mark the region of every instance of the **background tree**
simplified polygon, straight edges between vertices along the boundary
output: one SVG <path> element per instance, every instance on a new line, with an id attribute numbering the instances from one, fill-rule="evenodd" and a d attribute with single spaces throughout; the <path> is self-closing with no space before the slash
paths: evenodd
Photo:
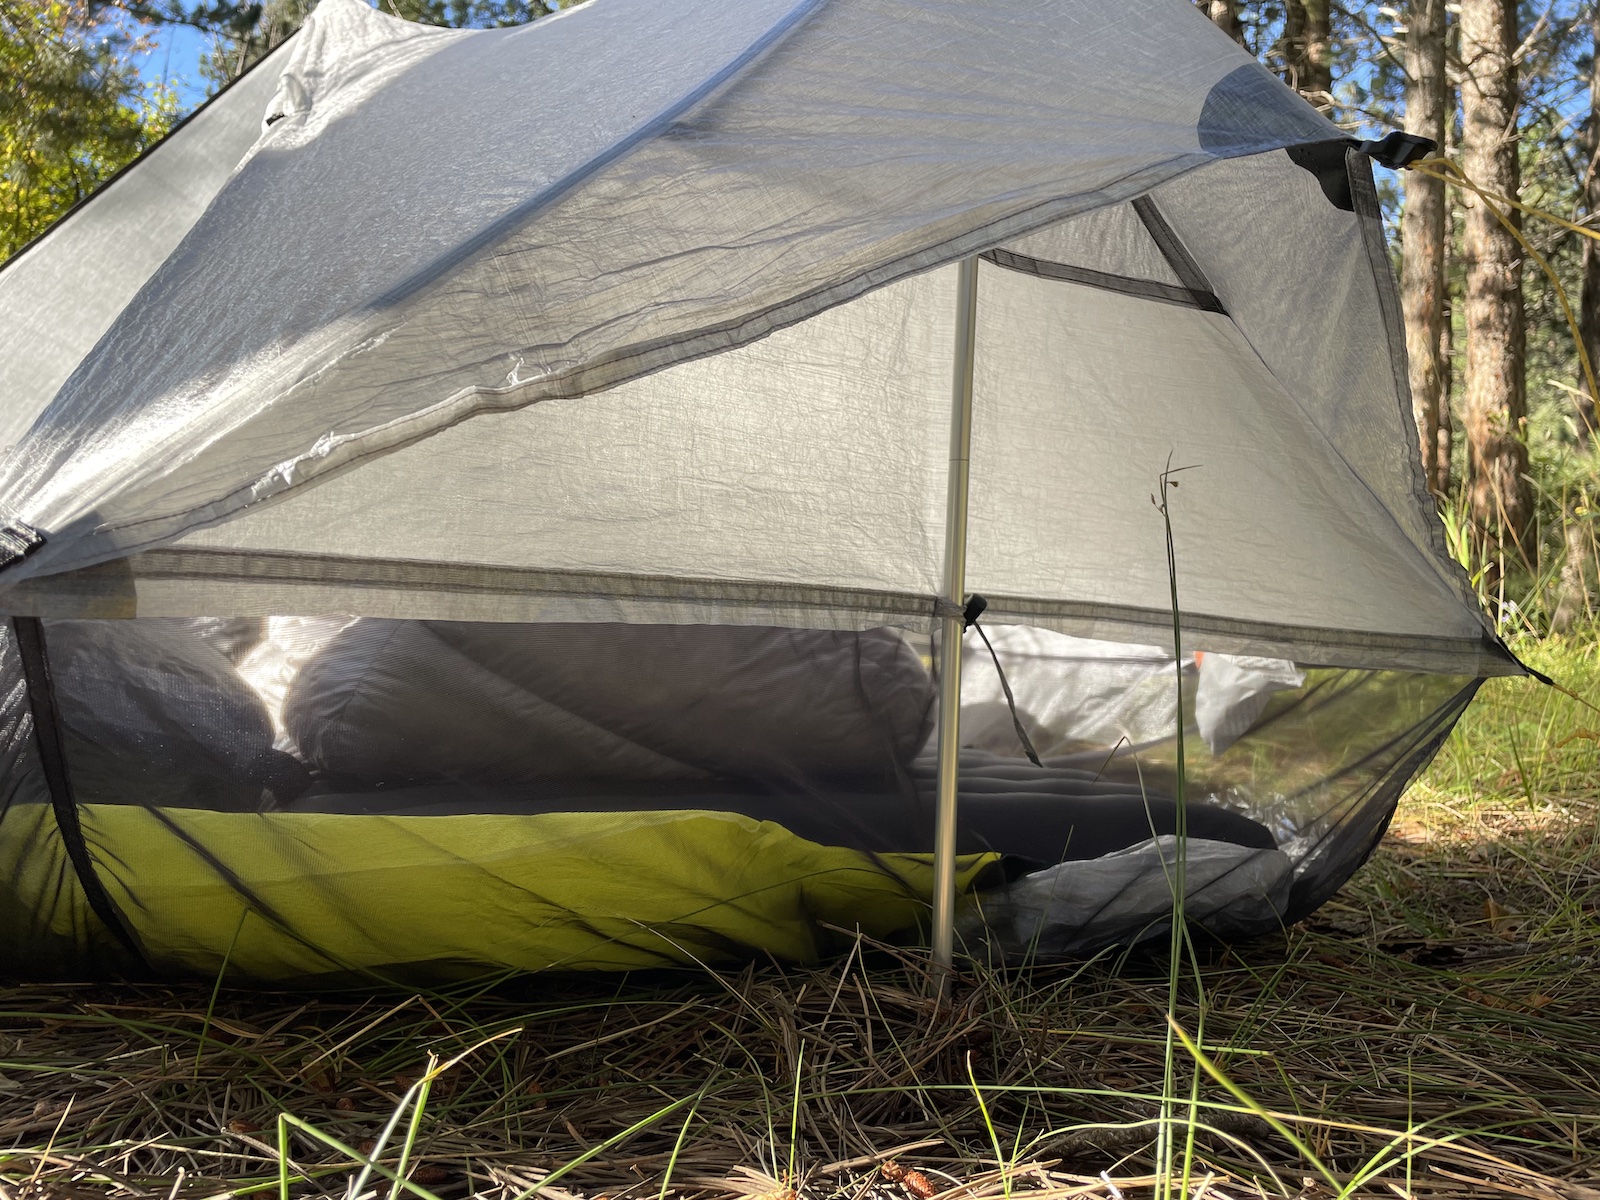
<path id="1" fill-rule="evenodd" d="M 1333 56 L 1331 12 L 1329 0 L 1285 0 L 1281 41 L 1281 73 L 1284 80 L 1317 107 L 1327 111 L 1333 107 Z"/>
<path id="2" fill-rule="evenodd" d="M 170 92 L 141 83 L 133 62 L 137 41 L 115 26 L 96 20 L 85 7 L 62 0 L 0 0 L 0 261 L 14 253 L 165 133 L 173 118 L 176 102 Z"/>
<path id="3" fill-rule="evenodd" d="M 1596 494 L 1593 480 L 1580 477 L 1563 497 L 1562 521 L 1563 557 L 1551 626 L 1557 630 L 1568 630 L 1580 620 L 1594 616 L 1591 601 L 1595 590 L 1597 552 L 1594 513 Z M 1578 152 L 1576 173 L 1579 203 L 1586 225 L 1600 228 L 1600 7 L 1595 7 L 1588 17 L 1588 112 L 1574 144 Z M 1584 238 L 1580 253 L 1580 279 L 1579 334 L 1591 365 L 1600 364 L 1600 243 Z M 1574 430 L 1578 450 L 1593 454 L 1596 441 L 1596 399 L 1586 372 L 1580 371 L 1574 396 L 1577 419 Z"/>
<path id="4" fill-rule="evenodd" d="M 1402 296 L 1410 370 L 1410 386 L 1423 463 L 1429 488 L 1437 497 L 1448 498 L 1450 489 L 1451 422 L 1449 408 L 1449 332 L 1446 320 L 1446 194 L 1444 181 L 1415 171 L 1405 174 L 1402 234 Z M 1404 46 L 1406 74 L 1404 128 L 1445 146 L 1450 89 L 1446 73 L 1446 0 L 1411 0 Z"/>
<path id="5" fill-rule="evenodd" d="M 1195 0 L 1197 6 L 1220 28 L 1241 45 L 1245 45 L 1244 29 L 1241 18 L 1241 0 Z"/>
<path id="6" fill-rule="evenodd" d="M 201 64 L 202 74 L 213 87 L 220 87 L 237 78 L 296 32 L 315 5 L 315 0 L 268 0 L 238 13 L 236 18 L 214 30 L 212 48 Z"/>
<path id="7" fill-rule="evenodd" d="M 112 0 L 143 21 L 153 24 L 183 24 L 208 32 L 213 36 L 213 48 L 202 64 L 202 74 L 215 89 L 236 78 L 299 29 L 317 0 L 200 0 L 195 4 L 179 0 Z M 377 7 L 393 15 L 419 23 L 458 28 L 484 28 L 523 24 L 561 8 L 560 0 L 381 0 Z"/>
<path id="8" fill-rule="evenodd" d="M 1509 557 L 1531 568 L 1539 550 L 1532 535 L 1533 507 L 1524 425 L 1526 417 L 1526 346 L 1522 248 L 1484 200 L 1470 194 L 1463 197 L 1466 353 L 1464 423 L 1468 446 L 1468 502 L 1486 568 L 1498 581 Z M 1464 75 L 1461 86 L 1463 120 L 1462 163 L 1466 174 L 1488 191 L 1512 198 L 1519 195 L 1517 48 L 1516 0 L 1461 0 L 1460 19 Z M 1511 209 L 1505 217 L 1515 225 L 1521 217 Z"/>
<path id="9" fill-rule="evenodd" d="M 1589 14 L 1588 112 L 1576 144 L 1579 154 L 1578 187 L 1581 209 L 1590 227 L 1600 227 L 1600 68 L 1600 4 Z M 1590 363 L 1600 368 L 1600 242 L 1584 238 L 1581 250 L 1580 331 Z M 1594 441 L 1596 402 L 1600 397 L 1592 396 L 1588 379 L 1582 376 L 1577 383 L 1580 391 L 1578 437 L 1586 450 Z"/>

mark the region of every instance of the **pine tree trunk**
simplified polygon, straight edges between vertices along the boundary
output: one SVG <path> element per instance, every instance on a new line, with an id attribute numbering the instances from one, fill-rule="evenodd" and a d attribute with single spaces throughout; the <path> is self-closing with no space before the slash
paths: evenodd
<path id="1" fill-rule="evenodd" d="M 1533 536 L 1533 494 L 1527 475 L 1524 308 L 1521 246 L 1483 201 L 1464 195 L 1465 330 L 1466 334 L 1464 424 L 1468 442 L 1468 501 L 1492 587 L 1499 582 L 1502 566 L 1536 563 L 1537 549 Z M 1519 190 L 1517 125 L 1518 91 L 1514 53 L 1517 43 L 1517 0 L 1462 0 L 1459 17 L 1464 71 L 1460 90 L 1463 116 L 1463 165 L 1468 178 L 1488 191 L 1515 197 Z M 1513 209 L 1506 214 L 1515 223 L 1519 218 Z"/>
<path id="2" fill-rule="evenodd" d="M 1594 524 L 1584 518 L 1596 499 L 1580 491 L 1563 513 L 1565 554 L 1552 623 L 1553 628 L 1565 631 L 1579 620 L 1593 615 L 1592 601 L 1597 572 Z M 1591 14 L 1592 46 L 1597 55 L 1591 65 L 1589 118 L 1580 143 L 1585 153 L 1584 172 L 1581 177 L 1582 205 L 1592 220 L 1600 211 L 1600 7 Z M 1579 333 L 1592 365 L 1600 361 L 1600 244 L 1586 237 L 1582 243 Z M 1580 367 L 1576 403 L 1579 450 L 1593 450 L 1595 443 L 1596 399 L 1590 392 L 1587 377 Z"/>
<path id="3" fill-rule="evenodd" d="M 1244 30 L 1240 15 L 1240 0 L 1196 0 L 1197 6 L 1220 28 L 1241 46 L 1245 45 Z"/>
<path id="4" fill-rule="evenodd" d="M 1582 144 L 1586 154 L 1585 170 L 1582 179 L 1582 202 L 1591 222 L 1600 218 L 1600 5 L 1591 12 L 1592 59 L 1590 85 L 1590 113 Z M 1579 326 L 1582 340 L 1591 364 L 1600 372 L 1600 242 L 1585 237 L 1582 242 Z M 1581 449 L 1590 449 L 1596 431 L 1596 397 L 1590 395 L 1587 380 L 1580 370 L 1579 385 L 1582 395 L 1578 403 L 1578 432 Z"/>
<path id="5" fill-rule="evenodd" d="M 1330 0 L 1286 0 L 1281 48 L 1284 80 L 1311 103 L 1326 111 L 1332 106 L 1332 48 Z"/>
<path id="6" fill-rule="evenodd" d="M 1455 333 L 1460 301 L 1453 267 L 1460 254 L 1458 248 L 1461 232 L 1458 206 L 1450 203 L 1450 193 L 1447 187 L 1445 210 L 1443 284 L 1444 308 L 1439 359 L 1442 372 L 1440 422 L 1440 461 L 1446 464 L 1446 481 L 1454 487 L 1455 456 L 1456 388 L 1459 381 L 1455 356 L 1457 349 Z M 1460 64 L 1460 33 L 1458 21 L 1449 19 L 1447 4 L 1445 117 L 1443 153 L 1454 160 L 1459 160 L 1459 91 L 1452 73 L 1452 64 Z"/>
<path id="7" fill-rule="evenodd" d="M 1560 575 L 1556 605 L 1550 624 L 1554 630 L 1564 632 L 1593 615 L 1592 598 L 1596 572 L 1593 525 L 1570 509 L 1564 515 L 1563 537 L 1565 554 Z"/>
<path id="8" fill-rule="evenodd" d="M 1402 300 L 1410 367 L 1410 386 L 1427 486 L 1442 499 L 1449 491 L 1448 331 L 1445 319 L 1446 195 L 1444 181 L 1413 171 L 1404 173 L 1404 207 L 1402 221 Z M 1448 85 L 1445 72 L 1446 0 L 1411 0 L 1405 54 L 1408 79 L 1405 97 L 1405 131 L 1433 139 L 1442 149 L 1445 143 Z"/>
<path id="9" fill-rule="evenodd" d="M 1332 106 L 1333 68 L 1333 53 L 1330 0 L 1304 0 L 1306 23 L 1303 54 L 1305 83 L 1301 90 L 1312 102 L 1325 109 Z"/>
<path id="10" fill-rule="evenodd" d="M 1302 91 L 1303 80 L 1301 76 L 1302 59 L 1307 23 L 1307 15 L 1304 0 L 1285 0 L 1283 28 L 1278 53 L 1282 63 L 1280 74 L 1286 84 L 1298 91 Z"/>

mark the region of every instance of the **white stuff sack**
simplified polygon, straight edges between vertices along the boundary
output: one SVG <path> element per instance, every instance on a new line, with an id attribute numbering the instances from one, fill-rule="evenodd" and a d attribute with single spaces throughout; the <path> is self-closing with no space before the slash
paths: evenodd
<path id="1" fill-rule="evenodd" d="M 1194 720 L 1200 734 L 1213 754 L 1220 755 L 1256 723 L 1274 693 L 1303 686 L 1306 674 L 1292 662 L 1276 659 L 1203 653 L 1197 655 L 1198 681 L 1194 704 Z"/>

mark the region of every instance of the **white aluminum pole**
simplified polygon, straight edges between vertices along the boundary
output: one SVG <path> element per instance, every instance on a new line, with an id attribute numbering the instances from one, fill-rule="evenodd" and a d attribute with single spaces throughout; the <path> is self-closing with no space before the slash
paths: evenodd
<path id="1" fill-rule="evenodd" d="M 939 731 L 933 903 L 933 950 L 936 967 L 946 969 L 945 981 L 953 964 L 954 922 L 956 895 L 956 859 L 962 642 L 968 507 L 968 490 L 977 305 L 978 259 L 974 255 L 959 263 L 949 468 L 948 472 L 942 627 L 940 649 L 941 701 Z"/>

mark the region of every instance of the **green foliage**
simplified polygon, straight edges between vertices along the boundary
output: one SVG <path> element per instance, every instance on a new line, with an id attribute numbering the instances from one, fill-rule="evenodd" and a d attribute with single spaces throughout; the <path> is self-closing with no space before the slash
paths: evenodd
<path id="1" fill-rule="evenodd" d="M 176 91 L 141 80 L 137 64 L 152 29 L 182 24 L 212 35 L 213 47 L 200 66 L 212 91 L 236 77 L 297 30 L 316 0 L 196 0 L 0 0 L 0 262 L 18 251 L 73 206 L 162 137 L 179 116 Z M 405 19 L 443 26 L 480 28 L 524 23 L 562 7 L 560 0 L 382 0 L 381 8 Z"/>
<path id="2" fill-rule="evenodd" d="M 0 0 L 0 260 L 9 257 L 167 131 L 175 113 L 175 98 L 169 90 L 142 84 L 132 63 L 138 45 L 115 25 L 95 20 L 83 5 L 66 0 Z"/>
<path id="3" fill-rule="evenodd" d="M 1538 639 L 1526 634 L 1509 638 L 1512 649 L 1528 664 L 1556 679 L 1567 691 L 1554 690 L 1526 676 L 1488 680 L 1418 784 L 1418 794 L 1449 797 L 1464 806 L 1558 801 L 1600 795 L 1600 713 L 1593 705 L 1600 697 L 1600 628 L 1590 625 Z"/>
<path id="4" fill-rule="evenodd" d="M 1527 413 L 1523 434 L 1529 450 L 1529 477 L 1534 489 L 1537 562 L 1505 562 L 1499 592 L 1481 597 L 1507 631 L 1542 634 L 1549 631 L 1573 569 L 1590 572 L 1600 550 L 1592 514 L 1600 500 L 1600 461 L 1576 401 L 1583 382 L 1573 333 L 1555 285 L 1534 260 L 1524 263 Z M 1520 149 L 1523 204 L 1570 219 L 1582 216 L 1581 179 L 1587 153 L 1575 137 L 1571 93 L 1584 84 L 1589 61 L 1576 55 L 1574 40 L 1565 34 L 1543 50 L 1543 75 L 1529 79 Z M 1443 511 L 1456 554 L 1478 583 L 1495 575 L 1471 555 L 1464 528 L 1467 445 L 1460 428 L 1460 403 L 1465 370 L 1466 335 L 1459 302 L 1453 306 L 1453 404 L 1457 414 L 1451 473 L 1457 491 Z M 1520 223 L 1529 242 L 1550 265 L 1574 309 L 1580 298 L 1583 237 L 1537 216 L 1524 216 Z M 1452 294 L 1459 299 L 1465 285 L 1460 215 L 1457 210 L 1450 260 Z"/>
<path id="5" fill-rule="evenodd" d="M 1471 575 L 1488 610 L 1497 613 L 1506 632 L 1547 632 L 1576 578 L 1593 572 L 1597 533 L 1588 516 L 1600 501 L 1600 461 L 1585 440 L 1576 398 L 1582 382 L 1574 336 L 1554 285 L 1531 258 L 1524 262 L 1527 416 L 1522 432 L 1529 449 L 1529 474 L 1536 500 L 1537 562 L 1506 561 L 1495 570 L 1475 556 L 1464 517 L 1468 445 L 1462 426 L 1466 339 L 1461 301 L 1465 283 L 1461 196 L 1453 189 L 1449 261 L 1452 326 L 1453 497 L 1441 508 L 1454 553 Z M 1519 55 L 1521 202 L 1570 220 L 1583 218 L 1582 183 L 1592 155 L 1592 132 L 1585 127 L 1592 60 L 1588 9 L 1576 0 L 1550 0 L 1522 6 L 1523 53 Z M 1400 128 L 1404 121 L 1405 6 L 1358 5 L 1340 9 L 1336 95 L 1340 122 L 1350 129 Z M 1519 222 L 1534 249 L 1550 263 L 1575 309 L 1579 302 L 1582 236 L 1535 216 L 1519 216 Z M 1398 269 L 1400 184 L 1396 175 L 1380 171 L 1378 180 Z M 1452 30 L 1449 54 L 1453 78 L 1463 72 Z M 1457 110 L 1450 141 L 1460 144 L 1460 114 Z"/>

